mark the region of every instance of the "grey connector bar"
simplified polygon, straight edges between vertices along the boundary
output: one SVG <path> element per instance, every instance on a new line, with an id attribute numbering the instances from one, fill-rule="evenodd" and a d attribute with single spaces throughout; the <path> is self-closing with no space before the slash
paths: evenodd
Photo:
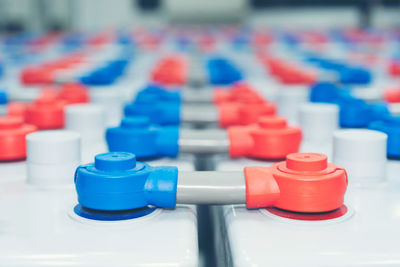
<path id="1" fill-rule="evenodd" d="M 229 147 L 230 145 L 228 135 L 225 130 L 213 129 L 197 130 L 185 129 L 181 129 L 178 143 L 179 145 L 179 153 L 202 154 L 227 154 L 229 151 Z"/>
<path id="2" fill-rule="evenodd" d="M 209 104 L 189 104 L 191 105 L 184 104 L 182 107 L 180 116 L 183 123 L 196 124 L 200 125 L 201 126 L 216 125 L 218 123 L 219 117 L 217 109 L 213 105 Z"/>
<path id="3" fill-rule="evenodd" d="M 211 88 L 195 89 L 190 89 L 188 88 L 182 91 L 182 97 L 183 103 L 190 104 L 206 104 L 213 105 L 213 91 Z"/>
<path id="4" fill-rule="evenodd" d="M 244 173 L 239 171 L 231 171 L 227 172 L 215 171 L 203 171 L 199 172 L 178 172 L 177 203 L 184 204 L 208 204 L 212 205 L 235 204 L 242 204 L 246 203 L 246 190 Z"/>

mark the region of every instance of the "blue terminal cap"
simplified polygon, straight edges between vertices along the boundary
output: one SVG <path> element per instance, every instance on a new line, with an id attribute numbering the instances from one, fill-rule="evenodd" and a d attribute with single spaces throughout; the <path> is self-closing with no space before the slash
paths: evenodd
<path id="1" fill-rule="evenodd" d="M 4 91 L 0 91 L 0 105 L 3 105 L 8 103 L 8 96 L 6 92 Z"/>
<path id="2" fill-rule="evenodd" d="M 133 169 L 136 167 L 136 157 L 134 154 L 128 153 L 106 153 L 104 154 L 100 154 L 96 156 L 95 157 L 95 168 L 99 170 L 108 171 L 121 171 Z"/>
<path id="3" fill-rule="evenodd" d="M 151 125 L 149 120 L 147 117 L 139 116 L 132 116 L 123 118 L 119 127 L 108 128 L 106 131 L 106 139 L 109 151 L 121 151 L 133 153 L 140 159 L 146 159 L 162 157 L 177 157 L 179 150 L 178 142 L 179 138 L 179 127 L 155 127 Z"/>
<path id="4" fill-rule="evenodd" d="M 344 128 L 362 128 L 367 127 L 369 122 L 371 121 L 371 117 L 372 113 L 370 106 L 363 100 L 349 97 L 340 99 L 339 103 L 340 109 L 339 116 L 340 126 Z"/>
<path id="5" fill-rule="evenodd" d="M 378 120 L 384 119 L 388 117 L 390 117 L 390 112 L 387 106 L 384 102 L 379 102 L 381 103 L 377 103 L 369 104 L 370 108 L 370 121 L 372 122 Z"/>
<path id="6" fill-rule="evenodd" d="M 342 84 L 360 84 L 364 85 L 370 83 L 372 79 L 372 75 L 370 71 L 364 68 L 356 67 L 348 67 L 341 69 L 339 72 L 339 79 Z"/>
<path id="7" fill-rule="evenodd" d="M 209 75 L 210 83 L 216 85 L 229 85 L 242 79 L 242 74 L 238 68 L 229 61 L 223 58 L 217 58 L 211 58 L 207 63 L 207 67 Z"/>
<path id="8" fill-rule="evenodd" d="M 300 38 L 294 34 L 290 33 L 284 33 L 286 34 L 282 34 L 281 38 L 284 43 L 290 46 L 294 46 L 299 44 L 300 42 Z"/>
<path id="9" fill-rule="evenodd" d="M 351 97 L 350 94 L 350 90 L 344 88 L 340 88 L 336 85 L 334 83 L 326 82 L 320 82 L 318 83 L 317 83 L 311 87 L 310 97 L 310 101 L 313 102 L 333 103 L 337 103 L 341 101 L 341 99 L 345 99 Z"/>
<path id="10" fill-rule="evenodd" d="M 116 79 L 123 74 L 129 62 L 128 60 L 124 59 L 117 59 L 110 62 L 106 65 L 98 69 L 97 69 L 90 73 L 85 76 L 81 77 L 80 80 L 83 84 L 88 85 L 109 85 L 115 82 Z"/>
<path id="11" fill-rule="evenodd" d="M 340 71 L 346 68 L 346 65 L 340 62 L 339 62 L 332 60 L 322 60 L 319 62 L 319 66 L 324 69 L 329 70 L 336 71 Z"/>
<path id="12" fill-rule="evenodd" d="M 157 93 L 152 91 L 151 92 L 141 91 L 139 92 L 138 92 L 135 99 L 133 103 L 149 105 L 152 105 L 157 102 L 161 101 L 161 97 L 160 94 Z"/>
<path id="13" fill-rule="evenodd" d="M 138 99 L 132 103 L 125 106 L 124 109 L 124 114 L 127 116 L 143 116 L 148 117 L 151 124 L 162 125 L 180 125 L 180 114 L 181 106 L 179 102 L 167 101 L 157 101 L 157 96 L 150 94 L 147 95 L 143 95 Z"/>
<path id="14" fill-rule="evenodd" d="M 100 154 L 95 157 L 95 162 L 79 166 L 75 173 L 75 185 L 80 206 L 88 209 L 100 211 L 121 211 L 144 208 L 150 205 L 158 207 L 170 208 L 174 208 L 176 204 L 176 192 L 178 171 L 176 167 L 153 167 L 141 162 L 136 162 L 135 155 L 124 152 L 109 152 L 111 153 Z"/>
<path id="15" fill-rule="evenodd" d="M 157 96 L 158 99 L 161 99 L 161 97 L 165 90 L 160 86 L 159 86 L 156 84 L 152 84 L 148 85 L 139 91 L 136 95 L 136 99 L 138 99 L 141 95 L 145 95 L 149 94 L 152 95 Z"/>
<path id="16" fill-rule="evenodd" d="M 337 86 L 332 83 L 328 82 L 320 82 L 312 86 L 310 94 L 310 101 L 313 102 L 319 102 L 332 103 L 336 101 L 338 97 L 338 90 Z"/>
<path id="17" fill-rule="evenodd" d="M 389 158 L 393 158 L 400 159 L 400 117 L 391 116 L 387 116 L 387 117 L 381 120 L 372 122 L 369 124 L 368 128 L 374 130 L 380 131 L 385 133 L 388 135 L 387 144 L 387 155 Z"/>
<path id="18" fill-rule="evenodd" d="M 145 101 L 150 101 L 150 99 L 153 101 L 171 102 L 175 102 L 179 104 L 181 101 L 181 96 L 180 92 L 174 91 L 168 91 L 161 88 L 157 87 L 150 86 L 138 92 L 135 99 L 136 103 L 138 101 L 144 102 Z"/>

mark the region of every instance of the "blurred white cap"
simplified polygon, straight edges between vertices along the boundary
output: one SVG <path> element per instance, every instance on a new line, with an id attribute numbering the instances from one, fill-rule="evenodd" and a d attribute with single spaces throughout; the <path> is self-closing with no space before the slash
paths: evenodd
<path id="1" fill-rule="evenodd" d="M 31 184 L 40 185 L 54 185 L 73 184 L 75 171 L 80 162 L 80 135 L 76 132 L 60 130 L 53 131 L 43 131 L 37 132 L 27 135 L 27 182 Z"/>
<path id="2" fill-rule="evenodd" d="M 334 131 L 338 129 L 339 123 L 339 110 L 338 106 L 334 104 L 316 103 L 305 103 L 300 106 L 300 120 L 299 120 L 303 135 L 303 140 L 314 143 L 328 142 L 332 142 L 333 136 Z"/>
<path id="3" fill-rule="evenodd" d="M 350 182 L 363 183 L 381 181 L 385 179 L 386 169 L 386 163 L 387 135 L 381 132 L 364 129 L 350 129 L 346 130 L 339 130 L 334 133 L 333 162 L 338 165 L 345 168 L 348 174 Z"/>

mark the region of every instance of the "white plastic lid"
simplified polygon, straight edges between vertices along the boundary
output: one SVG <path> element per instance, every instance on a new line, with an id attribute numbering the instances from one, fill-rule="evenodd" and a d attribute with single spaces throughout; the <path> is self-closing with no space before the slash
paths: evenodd
<path id="1" fill-rule="evenodd" d="M 382 100 L 383 96 L 383 90 L 382 90 L 378 87 L 368 86 L 370 87 L 357 87 L 352 90 L 352 95 L 356 97 L 356 98 L 360 98 L 367 101 L 373 101 Z"/>
<path id="2" fill-rule="evenodd" d="M 310 142 L 331 142 L 333 139 L 333 132 L 338 129 L 339 123 L 339 110 L 338 106 L 333 104 L 317 103 L 305 103 L 300 106 L 300 118 L 299 122 L 302 129 L 303 137 L 304 140 Z"/>
<path id="3" fill-rule="evenodd" d="M 297 125 L 299 122 L 299 111 L 300 105 L 307 102 L 309 98 L 309 89 L 307 86 L 297 85 L 286 85 L 281 87 L 277 93 L 277 98 L 278 112 L 279 116 L 287 118 L 289 124 Z"/>
<path id="4" fill-rule="evenodd" d="M 109 105 L 118 104 L 122 104 L 123 102 L 123 97 L 122 93 L 117 90 L 115 90 L 116 88 L 111 87 L 109 88 L 92 88 L 90 91 L 90 99 L 92 103 L 105 104 Z"/>
<path id="5" fill-rule="evenodd" d="M 400 103 L 391 103 L 387 105 L 389 106 L 388 107 L 391 114 L 396 115 L 400 115 Z"/>
<path id="6" fill-rule="evenodd" d="M 384 180 L 386 171 L 386 159 L 387 139 L 387 135 L 381 132 L 364 129 L 351 129 L 347 130 L 339 130 L 334 133 L 333 160 L 334 163 L 345 168 L 349 177 L 349 181 L 373 181 Z"/>
<path id="7" fill-rule="evenodd" d="M 72 131 L 79 132 L 83 141 L 99 141 L 104 138 L 105 124 L 106 126 L 105 117 L 105 113 L 103 107 L 99 105 L 91 104 L 74 104 L 66 107 L 65 111 L 66 121 L 65 128 Z"/>
<path id="8" fill-rule="evenodd" d="M 106 126 L 115 126 L 119 125 L 122 117 L 122 113 L 124 101 L 123 92 L 122 92 L 116 88 L 112 88 L 104 89 L 94 88 L 90 90 L 90 96 L 91 102 L 103 106 L 106 116 Z"/>
<path id="9" fill-rule="evenodd" d="M 80 134 L 72 131 L 58 130 L 53 131 L 42 131 L 29 134 L 26 138 L 27 142 L 27 159 L 28 163 L 47 164 L 63 164 L 75 162 L 80 162 Z"/>

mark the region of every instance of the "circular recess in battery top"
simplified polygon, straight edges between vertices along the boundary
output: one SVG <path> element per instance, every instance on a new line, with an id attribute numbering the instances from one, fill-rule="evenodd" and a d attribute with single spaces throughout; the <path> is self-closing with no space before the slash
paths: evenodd
<path id="1" fill-rule="evenodd" d="M 332 211 L 315 213 L 309 213 L 297 212 L 289 211 L 273 207 L 271 207 L 261 210 L 261 212 L 269 217 L 282 221 L 290 222 L 305 223 L 317 223 L 336 222 L 340 222 L 349 218 L 353 215 L 354 211 L 346 205 L 342 205 L 341 207 Z"/>
<path id="2" fill-rule="evenodd" d="M 73 209 L 75 214 L 81 217 L 92 220 L 101 221 L 116 221 L 129 220 L 143 217 L 152 213 L 156 210 L 156 208 L 150 207 L 145 207 L 134 209 L 118 211 L 109 211 L 97 210 L 86 208 L 78 204 Z"/>

